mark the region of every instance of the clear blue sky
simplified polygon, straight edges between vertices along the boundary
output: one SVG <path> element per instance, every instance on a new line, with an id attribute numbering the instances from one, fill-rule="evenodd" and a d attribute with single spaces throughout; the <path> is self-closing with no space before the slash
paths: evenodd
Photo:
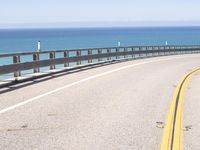
<path id="1" fill-rule="evenodd" d="M 0 27 L 26 26 L 88 26 L 109 25 L 107 26 L 124 25 L 130 26 L 139 25 L 200 25 L 200 0 L 1 0 L 0 5 Z"/>

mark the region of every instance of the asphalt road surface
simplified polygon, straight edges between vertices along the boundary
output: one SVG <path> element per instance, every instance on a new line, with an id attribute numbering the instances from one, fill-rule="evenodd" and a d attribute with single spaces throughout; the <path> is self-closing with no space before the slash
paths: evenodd
<path id="1" fill-rule="evenodd" d="M 169 56 L 152 58 L 123 62 L 86 70 L 82 70 L 72 73 L 63 73 L 9 87 L 0 89 L 0 149 L 5 150 L 9 149 L 14 150 L 27 150 L 31 149 L 52 150 L 93 150 L 129 150 L 153 150 L 160 149 L 160 145 L 162 140 L 163 129 L 156 127 L 156 122 L 160 121 L 165 123 L 174 89 L 176 85 L 185 74 L 195 68 L 200 66 L 200 54 L 189 54 L 191 55 Z M 195 149 L 199 148 L 200 134 L 199 128 L 200 120 L 198 114 L 200 106 L 200 95 L 199 91 L 200 75 L 196 75 L 192 80 L 186 93 L 186 98 L 184 102 L 184 125 L 193 125 L 192 129 L 184 132 L 184 145 L 185 149 Z"/>
<path id="2" fill-rule="evenodd" d="M 199 150 L 200 148 L 200 108 L 200 73 L 198 73 L 193 76 L 191 81 L 190 81 L 187 89 L 185 98 L 184 103 L 184 113 L 183 122 L 184 128 L 187 127 L 189 127 L 187 131 L 184 131 L 183 141 L 185 150 Z"/>

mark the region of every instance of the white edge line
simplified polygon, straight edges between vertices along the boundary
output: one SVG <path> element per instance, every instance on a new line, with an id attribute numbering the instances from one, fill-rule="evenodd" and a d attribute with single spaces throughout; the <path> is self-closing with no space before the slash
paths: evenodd
<path id="1" fill-rule="evenodd" d="M 149 61 L 143 62 L 138 63 L 122 67 L 108 71 L 92 76 L 86 78 L 69 84 L 64 86 L 48 92 L 37 96 L 24 101 L 14 105 L 1 110 L 0 109 L 0 114 L 2 114 L 9 111 L 14 109 L 18 107 L 20 107 L 33 101 L 37 100 L 46 96 L 57 92 L 62 90 L 73 86 L 87 81 L 93 79 L 103 76 L 119 71 L 133 67 L 140 65 L 156 62 L 164 61 L 173 59 L 178 58 L 184 58 L 182 57 L 174 57 L 176 58 L 172 57 L 174 58 L 161 59 Z"/>

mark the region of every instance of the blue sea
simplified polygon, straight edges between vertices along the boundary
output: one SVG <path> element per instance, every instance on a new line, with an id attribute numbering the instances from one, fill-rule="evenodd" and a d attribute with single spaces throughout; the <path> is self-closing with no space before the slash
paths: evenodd
<path id="1" fill-rule="evenodd" d="M 167 40 L 169 45 L 200 45 L 200 27 L 135 27 L 133 28 L 71 28 L 49 29 L 0 29 L 0 53 L 9 53 L 18 52 L 33 51 L 37 50 L 37 42 L 41 40 L 41 49 L 44 50 L 72 49 L 82 48 L 103 47 L 108 47 L 117 46 L 118 42 L 120 42 L 121 46 L 148 45 L 164 45 Z M 8 59 L 0 59 L 0 66 L 12 62 L 12 58 Z M 33 58 L 30 57 L 22 58 L 22 61 L 28 61 Z M 27 71 L 23 74 L 28 74 L 32 73 L 31 69 L 28 73 Z M 5 75 L 3 78 L 0 74 L 0 79 L 5 79 Z M 13 75 L 7 75 L 8 79 Z"/>
<path id="2" fill-rule="evenodd" d="M 200 44 L 200 27 L 144 27 L 142 28 L 89 28 L 53 29 L 3 29 L 5 30 L 0 29 L 0 53 L 20 52 L 29 51 L 35 51 L 37 48 L 37 41 L 41 40 L 41 48 L 44 50 L 67 49 L 76 48 L 99 47 L 104 47 L 117 46 L 117 44 L 120 40 L 122 46 L 139 45 L 161 45 L 165 44 L 165 41 L 168 41 L 168 44 Z"/>

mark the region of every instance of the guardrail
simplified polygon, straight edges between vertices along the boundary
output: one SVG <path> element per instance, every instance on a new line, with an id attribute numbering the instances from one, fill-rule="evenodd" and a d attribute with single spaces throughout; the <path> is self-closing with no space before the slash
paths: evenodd
<path id="1" fill-rule="evenodd" d="M 187 46 L 181 45 L 183 46 L 177 45 L 171 45 L 167 46 L 138 46 L 118 47 L 96 48 L 79 49 L 73 50 L 62 50 L 40 51 L 15 53 L 5 54 L 0 54 L 0 58 L 12 58 L 12 64 L 1 65 L 0 68 L 0 75 L 12 73 L 17 81 L 19 79 L 17 78 L 21 76 L 21 71 L 29 70 L 32 69 L 34 74 L 40 72 L 40 68 L 43 67 L 48 67 L 48 65 L 50 70 L 51 70 L 55 69 L 57 64 L 58 65 L 63 64 L 63 67 L 68 67 L 70 62 L 76 62 L 77 66 L 81 64 L 82 61 L 87 61 L 88 64 L 92 63 L 96 58 L 97 63 L 98 62 L 102 62 L 102 59 L 106 59 L 105 61 L 117 60 L 124 59 L 133 59 L 138 58 L 151 57 L 167 55 L 183 54 L 190 53 L 200 53 L 200 45 L 193 45 Z M 32 57 L 32 59 L 25 62 L 21 62 L 21 57 L 23 56 L 27 56 Z M 40 56 L 44 54 L 48 54 L 49 58 L 41 60 Z M 55 56 L 59 53 L 59 57 Z"/>

